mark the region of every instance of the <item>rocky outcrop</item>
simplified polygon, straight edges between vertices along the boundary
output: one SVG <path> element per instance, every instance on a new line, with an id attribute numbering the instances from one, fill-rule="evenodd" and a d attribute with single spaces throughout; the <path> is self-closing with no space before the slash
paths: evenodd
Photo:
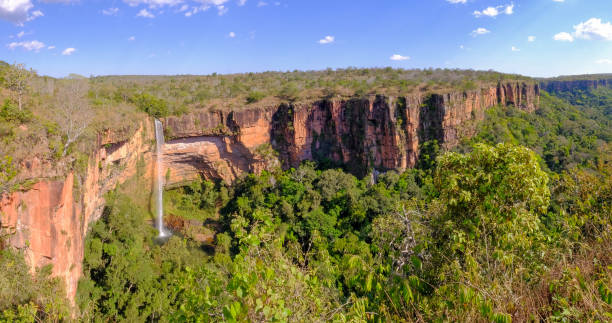
<path id="1" fill-rule="evenodd" d="M 0 196 L 0 223 L 3 230 L 12 233 L 8 241 L 10 245 L 24 251 L 26 259 L 32 270 L 49 264 L 53 265 L 53 274 L 65 280 L 67 294 L 72 301 L 76 293 L 78 281 L 81 276 L 85 237 L 90 224 L 101 216 L 105 203 L 104 194 L 132 176 L 151 177 L 151 144 L 153 136 L 150 122 L 143 121 L 138 130 L 134 132 L 129 140 L 117 141 L 110 132 L 98 136 L 96 148 L 89 158 L 87 168 L 81 174 L 72 172 L 63 178 L 46 178 L 34 177 L 39 181 L 27 189 Z M 21 174 L 46 174 L 53 173 L 52 169 L 45 169 L 47 164 L 35 160 L 27 163 L 29 167 Z"/>
<path id="2" fill-rule="evenodd" d="M 477 120 L 483 120 L 485 109 L 500 104 L 512 104 L 531 112 L 539 104 L 539 87 L 533 84 L 507 83 L 475 91 L 440 94 L 414 94 L 396 97 L 376 96 L 357 99 L 325 99 L 307 104 L 283 104 L 265 109 L 246 109 L 231 111 L 200 111 L 179 117 L 171 117 L 163 120 L 167 141 L 164 147 L 164 171 L 171 186 L 199 178 L 220 179 L 230 182 L 244 174 L 282 165 L 286 167 L 297 166 L 302 160 L 313 160 L 344 165 L 357 175 L 363 175 L 370 169 L 405 169 L 416 165 L 421 144 L 426 141 L 435 140 L 449 148 L 456 145 L 462 137 L 472 135 Z M 100 135 L 84 170 L 66 174 L 55 165 L 34 158 L 24 163 L 21 180 L 34 179 L 38 182 L 27 188 L 0 196 L 0 223 L 3 230 L 13 232 L 8 243 L 23 250 L 32 269 L 52 263 L 54 275 L 64 278 L 69 298 L 73 299 L 82 270 L 85 237 L 91 223 L 101 216 L 105 204 L 104 194 L 131 177 L 152 178 L 154 132 L 152 122 L 143 120 L 138 130 L 127 136 L 108 132 Z"/>
<path id="3" fill-rule="evenodd" d="M 284 104 L 266 109 L 246 109 L 228 112 L 216 111 L 201 111 L 181 117 L 173 117 L 163 120 L 167 134 L 177 139 L 168 141 L 164 148 L 165 165 L 170 183 L 178 183 L 202 176 L 209 178 L 221 178 L 229 182 L 244 173 L 264 169 L 273 159 L 264 147 L 268 145 L 275 150 L 281 163 L 286 167 L 294 167 L 304 160 L 315 160 L 341 164 L 357 175 L 364 175 L 371 168 L 384 170 L 393 169 L 401 170 L 415 166 L 418 157 L 420 144 L 425 141 L 436 140 L 446 148 L 456 146 L 461 138 L 472 135 L 477 121 L 482 120 L 486 109 L 499 104 L 516 106 L 531 112 L 539 105 L 539 86 L 535 84 L 519 83 L 506 83 L 475 91 L 440 94 L 422 94 L 393 97 L 378 96 L 366 98 L 338 100 L 323 100 L 308 104 Z"/>
<path id="4" fill-rule="evenodd" d="M 584 91 L 592 89 L 602 88 L 612 88 L 612 77 L 610 78 L 606 78 L 594 80 L 550 80 L 542 81 L 541 84 L 542 89 L 550 93 L 568 92 L 569 91 L 580 90 Z"/>

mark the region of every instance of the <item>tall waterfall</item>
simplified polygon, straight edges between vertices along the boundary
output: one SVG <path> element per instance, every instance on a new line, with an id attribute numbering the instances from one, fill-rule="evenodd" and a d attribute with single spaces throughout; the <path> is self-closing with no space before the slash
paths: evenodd
<path id="1" fill-rule="evenodd" d="M 163 193 L 164 185 L 163 162 L 163 149 L 164 141 L 163 124 L 159 120 L 155 119 L 156 150 L 156 181 L 155 185 L 156 190 L 155 195 L 156 200 L 157 224 L 157 228 L 159 232 L 159 238 L 163 238 L 169 235 L 166 231 L 164 227 L 163 216 Z"/>

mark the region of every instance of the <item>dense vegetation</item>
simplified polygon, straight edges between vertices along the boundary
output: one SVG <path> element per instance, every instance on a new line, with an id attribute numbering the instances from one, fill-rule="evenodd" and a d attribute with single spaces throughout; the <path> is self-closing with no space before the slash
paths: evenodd
<path id="1" fill-rule="evenodd" d="M 155 229 L 143 224 L 147 211 L 135 207 L 129 197 L 116 193 L 103 220 L 96 224 L 87 242 L 85 279 L 79 285 L 79 302 L 85 318 L 105 321 L 124 318 L 130 321 L 161 320 L 243 321 L 366 320 L 474 320 L 503 322 L 543 318 L 580 321 L 609 320 L 612 314 L 612 239 L 612 183 L 610 164 L 593 165 L 599 173 L 578 169 L 552 177 L 540 168 L 537 155 L 525 148 L 508 144 L 495 146 L 476 145 L 470 154 L 446 153 L 431 174 L 417 170 L 399 174 L 391 172 L 380 176 L 375 184 L 335 169 L 321 170 L 307 163 L 294 170 L 250 175 L 232 186 L 205 184 L 196 191 L 182 188 L 179 208 L 200 210 L 223 229 L 217 234 L 215 248 L 206 253 L 188 236 L 175 236 L 162 246 L 154 244 Z M 212 208 L 219 211 L 219 218 L 209 212 Z"/>
<path id="2" fill-rule="evenodd" d="M 540 108 L 533 113 L 526 112 L 512 106 L 506 107 L 500 106 L 487 110 L 485 121 L 478 125 L 478 134 L 472 138 L 467 140 L 457 149 L 466 152 L 472 144 L 481 142 L 492 144 L 503 142 L 521 145 L 531 148 L 542 157 L 545 163 L 544 167 L 555 172 L 571 169 L 579 165 L 585 166 L 588 161 L 595 161 L 602 155 L 612 153 L 610 145 L 612 141 L 612 89 L 599 89 L 586 94 L 574 95 L 579 96 L 585 103 L 573 105 L 564 100 L 546 93 L 542 93 Z"/>
<path id="3" fill-rule="evenodd" d="M 417 169 L 358 178 L 341 170 L 306 162 L 296 169 L 276 169 L 246 176 L 232 185 L 220 182 L 200 181 L 166 192 L 164 205 L 175 234 L 166 241 L 157 241 L 150 208 L 139 178 L 108 193 L 106 210 L 87 236 L 83 275 L 78 290 L 75 309 L 71 311 L 58 280 L 49 278 L 49 266 L 30 276 L 21 251 L 7 248 L 0 252 L 0 321 L 126 321 L 130 322 L 237 321 L 390 321 L 553 321 L 572 322 L 612 320 L 612 118 L 612 89 L 599 89 L 542 96 L 541 108 L 530 114 L 510 106 L 489 109 L 475 136 L 453 152 L 442 152 L 434 141 L 423 144 Z M 68 80 L 42 78 L 27 70 L 30 87 L 17 99 L 17 89 L 6 83 L 0 120 L 0 191 L 14 189 L 21 153 L 16 141 L 29 139 L 42 158 L 61 161 L 70 168 L 77 168 L 93 135 L 113 122 L 129 128 L 130 120 L 143 113 L 158 117 L 188 111 L 191 107 L 256 104 L 270 100 L 302 100 L 321 95 L 361 95 L 380 91 L 385 92 L 455 88 L 469 90 L 484 83 L 517 77 L 488 72 L 434 70 L 351 69 L 334 71 L 167 77 L 96 77 L 85 83 L 75 76 Z M 70 106 L 86 107 L 92 118 L 78 136 L 65 130 L 56 115 L 71 111 Z M 19 66 L 4 66 L 0 69 L 4 78 L 24 72 Z M 0 232 L 0 248 L 11 232 Z"/>
<path id="4" fill-rule="evenodd" d="M 503 81 L 523 81 L 531 79 L 518 75 L 511 75 L 488 71 L 456 70 L 442 69 L 408 70 L 387 68 L 369 69 L 348 68 L 335 70 L 251 73 L 243 74 L 196 76 L 110 76 L 92 77 L 91 82 L 92 86 L 90 96 L 97 105 L 134 102 L 143 93 L 162 101 L 168 106 L 168 114 L 182 114 L 194 108 L 235 109 L 251 104 L 264 104 L 271 105 L 289 101 L 306 101 L 335 96 L 346 97 L 380 94 L 395 95 L 417 92 L 437 92 L 474 90 Z"/>
<path id="5" fill-rule="evenodd" d="M 70 318 L 70 307 L 63 290 L 64 283 L 58 278 L 50 278 L 51 266 L 46 266 L 38 270 L 35 274 L 31 275 L 29 268 L 26 264 L 23 255 L 18 251 L 10 249 L 0 250 L 0 297 L 0 322 L 37 322 L 66 320 Z M 3 236 L 0 232 L 0 247 L 2 247 Z"/>

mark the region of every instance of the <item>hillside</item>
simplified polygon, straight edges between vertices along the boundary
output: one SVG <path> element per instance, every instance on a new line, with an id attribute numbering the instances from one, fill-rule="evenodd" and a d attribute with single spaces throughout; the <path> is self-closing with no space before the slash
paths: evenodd
<path id="1" fill-rule="evenodd" d="M 434 321 L 438 319 L 499 322 L 535 320 L 605 321 L 612 316 L 612 191 L 612 90 L 605 76 L 539 80 L 501 73 L 454 70 L 349 69 L 301 72 L 195 76 L 110 76 L 58 79 L 40 76 L 17 65 L 2 67 L 4 104 L 0 110 L 0 227 L 0 267 L 13 269 L 0 273 L 0 320 L 164 321 Z M 155 240 L 154 182 L 160 177 L 167 186 L 163 201 L 167 226 L 176 233 L 162 244 Z M 158 168 L 153 117 L 161 121 L 165 137 Z M 16 73 L 26 80 L 22 91 L 12 85 Z M 17 295 L 18 286 L 39 286 L 28 294 Z M 44 268 L 35 276 L 24 274 L 30 268 Z"/>

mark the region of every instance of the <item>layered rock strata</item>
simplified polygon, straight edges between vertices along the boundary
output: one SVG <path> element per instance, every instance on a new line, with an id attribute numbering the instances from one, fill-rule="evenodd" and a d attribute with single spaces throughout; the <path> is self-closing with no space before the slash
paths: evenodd
<path id="1" fill-rule="evenodd" d="M 264 169 L 270 159 L 266 154 L 267 144 L 274 149 L 284 167 L 294 167 L 304 160 L 315 160 L 343 165 L 350 171 L 360 176 L 372 169 L 386 170 L 393 169 L 402 170 L 415 166 L 418 158 L 420 144 L 426 141 L 435 140 L 447 149 L 456 146 L 462 137 L 468 137 L 473 134 L 477 121 L 484 119 L 484 110 L 495 105 L 514 105 L 531 112 L 539 105 L 539 85 L 523 83 L 504 83 L 497 86 L 474 91 L 439 94 L 420 94 L 395 97 L 376 96 L 357 99 L 335 100 L 323 100 L 308 104 L 283 104 L 265 109 L 246 109 L 235 111 L 200 111 L 181 117 L 171 117 L 163 120 L 168 135 L 176 139 L 168 141 L 164 148 L 166 172 L 170 183 L 176 184 L 203 176 L 210 179 L 220 178 L 230 182 L 242 174 Z"/>
<path id="2" fill-rule="evenodd" d="M 0 196 L 0 224 L 4 232 L 10 233 L 8 244 L 24 251 L 26 259 L 33 270 L 49 264 L 53 265 L 53 275 L 65 279 L 67 296 L 74 301 L 79 278 L 82 274 L 82 261 L 84 254 L 84 242 L 90 224 L 101 216 L 105 204 L 104 195 L 118 184 L 135 175 L 145 178 L 150 178 L 152 130 L 150 122 L 145 120 L 129 140 L 115 142 L 111 132 L 98 136 L 96 150 L 90 155 L 87 167 L 82 174 L 72 172 L 63 178 L 31 178 L 39 180 L 26 190 L 14 192 Z M 53 169 L 44 169 L 46 164 L 35 161 L 26 163 L 23 174 L 52 173 Z"/>

